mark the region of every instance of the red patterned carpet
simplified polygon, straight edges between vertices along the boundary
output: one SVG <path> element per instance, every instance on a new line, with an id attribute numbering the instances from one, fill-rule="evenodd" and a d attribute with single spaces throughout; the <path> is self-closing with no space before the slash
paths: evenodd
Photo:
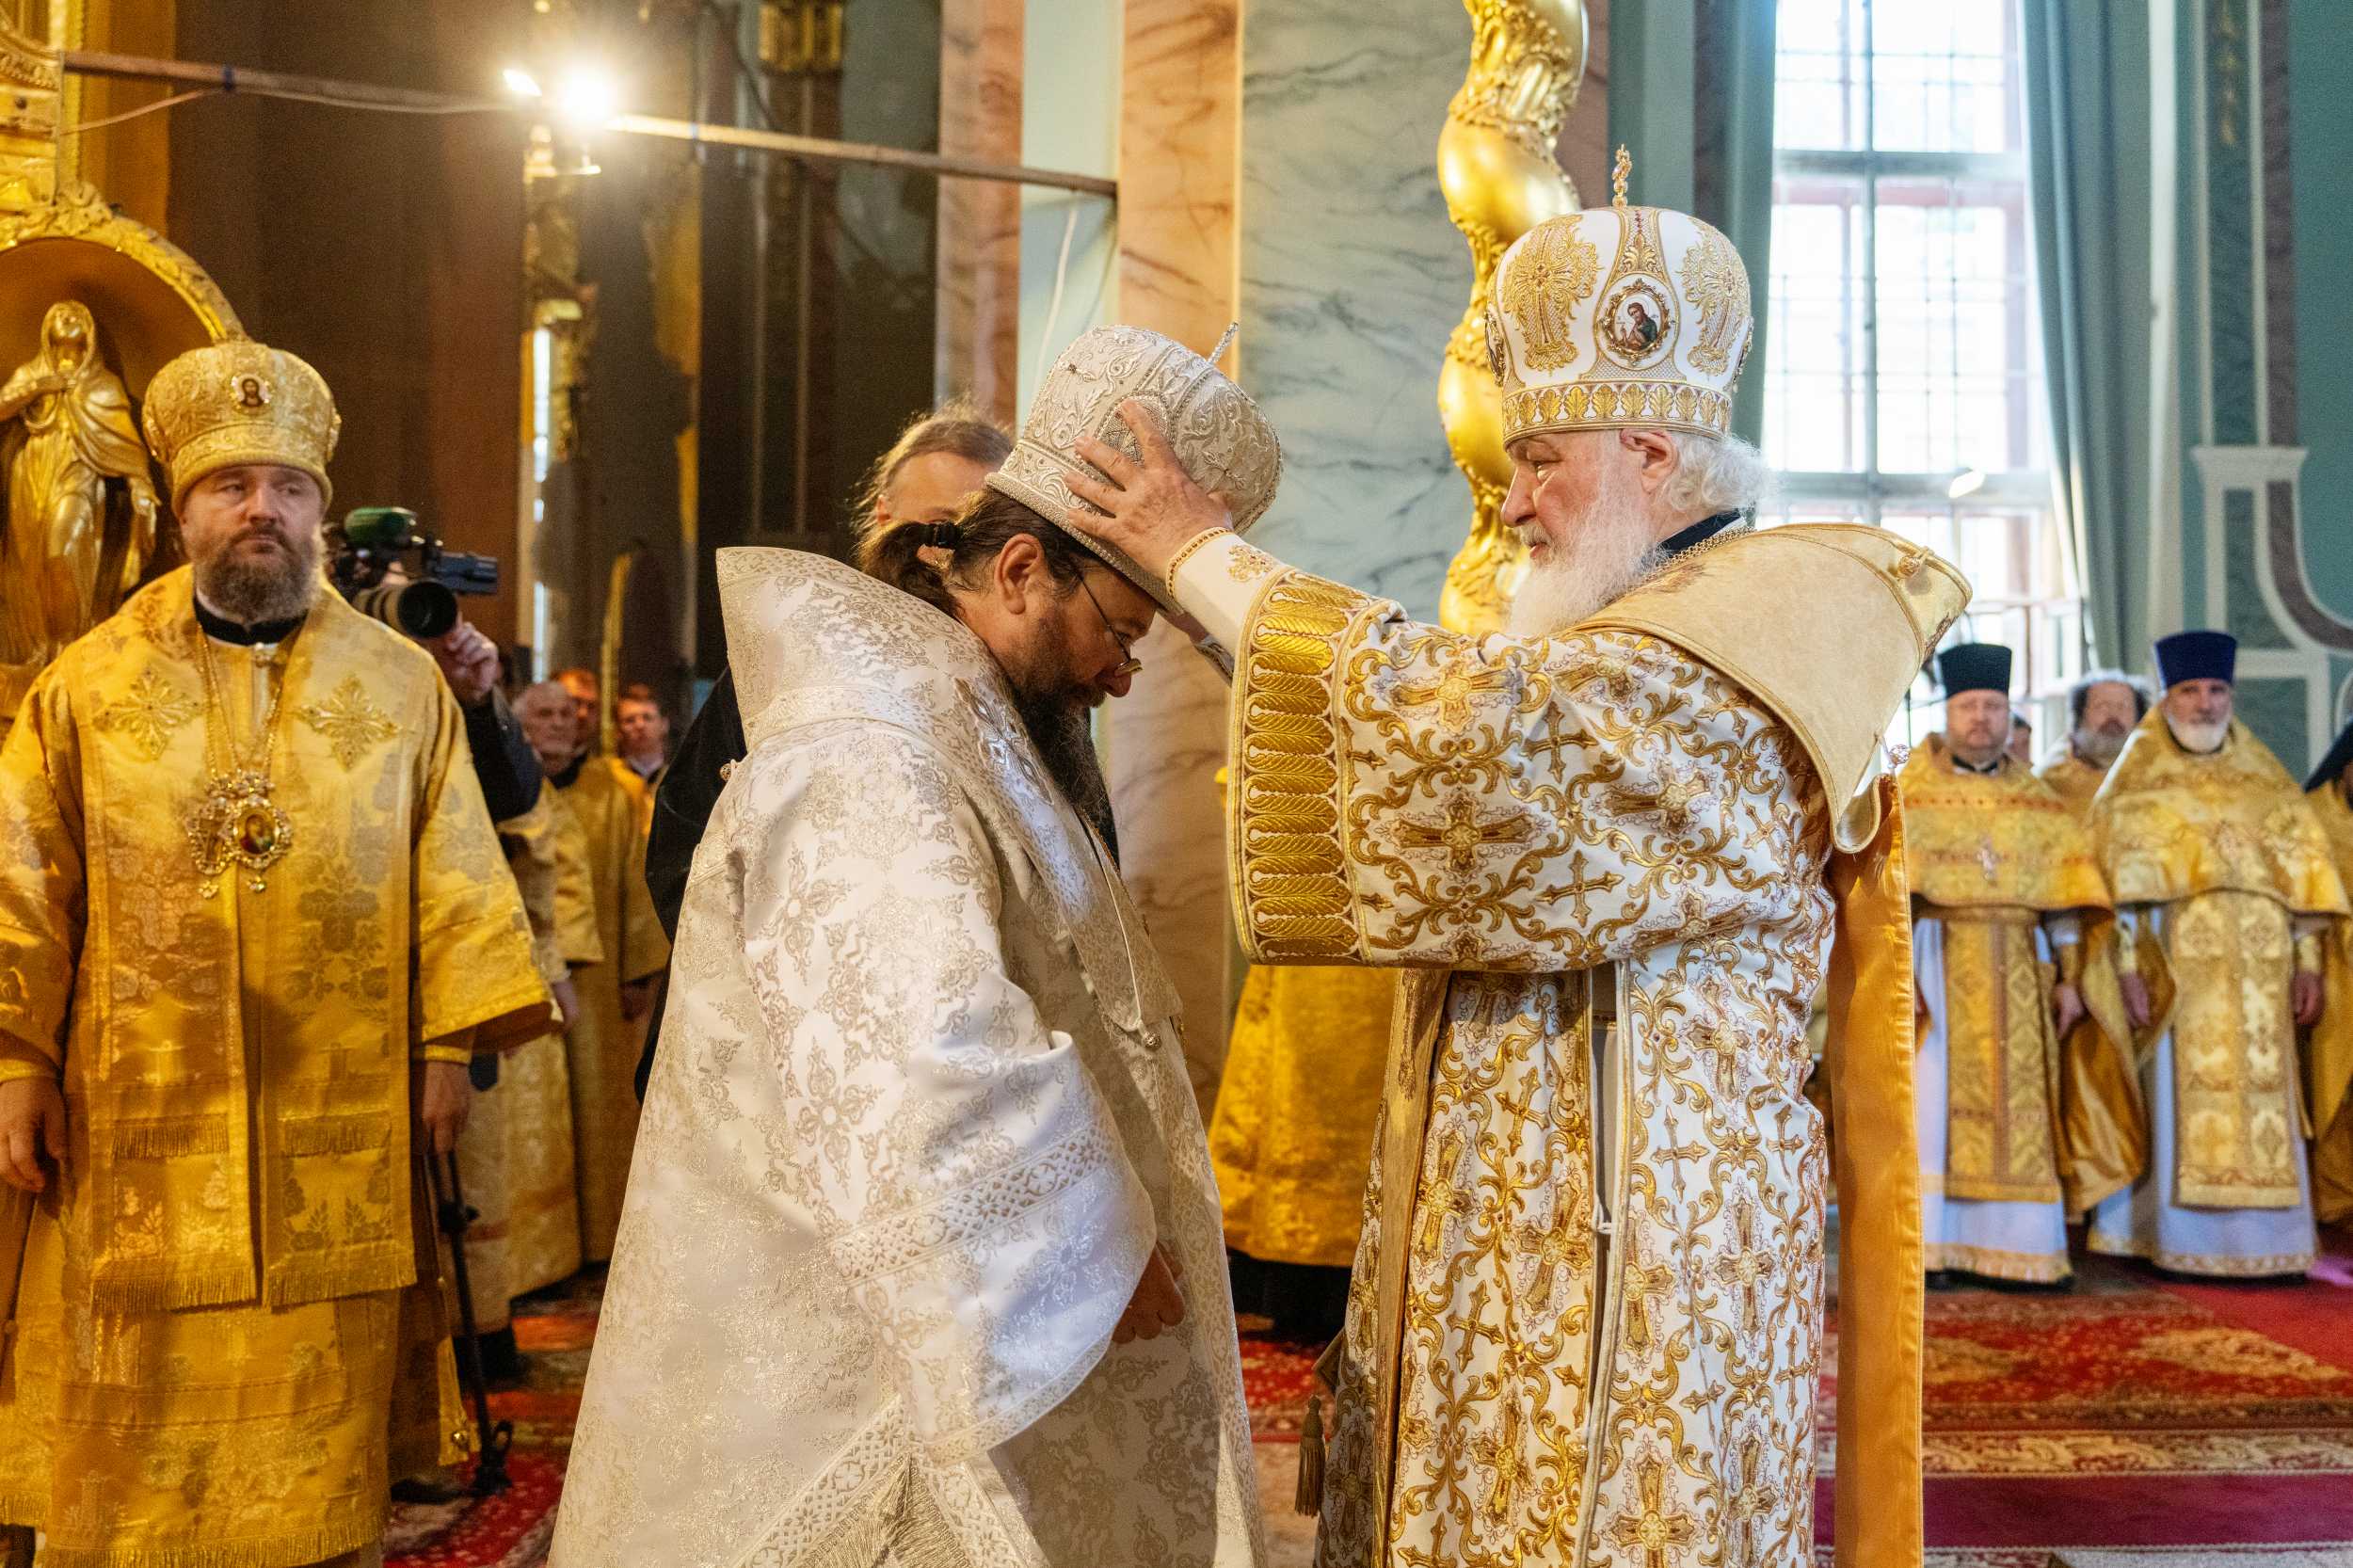
<path id="1" fill-rule="evenodd" d="M 2138 1266 L 2090 1259 L 2075 1294 L 2037 1296 L 1968 1289 L 1929 1298 L 1926 1395 L 1929 1568 L 2353 1568 L 2353 1257 L 2328 1258 L 2311 1281 L 2288 1286 L 2164 1282 Z M 405 1568 L 533 1568 L 542 1560 L 595 1326 L 600 1282 L 593 1275 L 524 1303 L 516 1325 L 528 1368 L 523 1384 L 493 1395 L 494 1414 L 516 1423 L 513 1489 L 485 1505 L 396 1506 L 387 1560 Z M 1249 1332 L 1242 1339 L 1244 1381 L 1259 1444 L 1295 1444 L 1316 1348 Z M 1829 1561 L 1832 1387 L 1824 1378 L 1818 1521 Z M 1263 1465 L 1273 1509 L 1288 1501 L 1289 1451 L 1270 1447 Z M 1302 1532 L 1288 1528 L 1275 1558 L 1291 1561 Z"/>

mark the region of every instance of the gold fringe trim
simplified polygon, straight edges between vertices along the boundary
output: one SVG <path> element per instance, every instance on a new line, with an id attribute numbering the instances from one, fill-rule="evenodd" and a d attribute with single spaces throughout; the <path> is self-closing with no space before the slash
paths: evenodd
<path id="1" fill-rule="evenodd" d="M 253 1266 L 248 1258 L 240 1257 L 201 1265 L 171 1260 L 100 1261 L 90 1274 L 89 1300 L 99 1311 L 127 1314 L 251 1303 L 258 1294 Z"/>
<path id="2" fill-rule="evenodd" d="M 278 1137 L 280 1152 L 290 1157 L 337 1156 L 387 1147 L 392 1136 L 391 1119 L 384 1112 L 371 1112 L 284 1120 Z"/>
<path id="3" fill-rule="evenodd" d="M 101 1548 L 70 1548 L 59 1545 L 54 1534 L 44 1540 L 39 1559 L 40 1568 L 283 1568 L 318 1563 L 365 1546 L 383 1537 L 383 1521 L 358 1520 L 243 1542 L 190 1542 Z"/>
<path id="4" fill-rule="evenodd" d="M 417 1282 L 416 1257 L 411 1247 L 407 1242 L 380 1244 L 370 1248 L 345 1248 L 316 1256 L 304 1256 L 281 1260 L 270 1268 L 267 1282 L 268 1304 L 279 1307 L 405 1288 Z"/>
<path id="5" fill-rule="evenodd" d="M 1310 1517 L 1319 1516 L 1324 1486 L 1326 1446 L 1321 1418 L 1321 1399 L 1319 1391 L 1311 1389 L 1299 1440 L 1300 1451 L 1293 1503 L 1295 1513 Z"/>
<path id="6" fill-rule="evenodd" d="M 887 1558 L 897 1568 L 970 1568 L 971 1561 L 929 1490 L 920 1484 L 911 1461 L 906 1461 L 899 1479 L 881 1487 L 862 1511 L 845 1522 L 829 1542 L 801 1560 L 793 1568 L 871 1568 Z"/>
<path id="7" fill-rule="evenodd" d="M 1280 961 L 1347 959 L 1358 947 L 1341 840 L 1340 761 L 1330 680 L 1341 636 L 1356 610 L 1369 601 L 1353 591 L 1294 572 L 1266 591 L 1247 630 L 1234 711 L 1236 752 L 1240 759 L 1233 851 L 1239 925 L 1255 959 Z"/>
<path id="8" fill-rule="evenodd" d="M 106 1137 L 117 1158 L 156 1160 L 225 1153 L 231 1146 L 229 1123 L 225 1114 L 116 1123 Z"/>

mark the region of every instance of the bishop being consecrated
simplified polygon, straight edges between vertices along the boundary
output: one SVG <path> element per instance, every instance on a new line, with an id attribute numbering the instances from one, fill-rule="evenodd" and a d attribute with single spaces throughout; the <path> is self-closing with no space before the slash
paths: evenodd
<path id="1" fill-rule="evenodd" d="M 1087 442 L 1070 486 L 1105 516 L 1083 520 L 1148 569 L 1236 660 L 1229 850 L 1240 933 L 1255 962 L 1383 965 L 1403 969 L 1337 1384 L 1317 1555 L 1326 1568 L 1522 1562 L 1794 1568 L 1812 1563 L 1815 1420 L 1833 1152 L 1806 1096 L 1808 1008 L 1828 981 L 1843 1249 L 1838 1546 L 1842 1562 L 1918 1560 L 1919 1256 L 1909 1050 L 1911 987 L 1899 824 L 1890 781 L 1867 779 L 1883 726 L 1968 592 L 1945 562 L 1876 528 L 1744 526 L 1765 475 L 1755 452 L 1727 436 L 1733 389 L 1751 337 L 1749 277 L 1730 243 L 1702 221 L 1622 202 L 1541 223 L 1506 252 L 1487 326 L 1513 477 L 1503 513 L 1531 550 L 1507 635 L 1464 636 L 1410 621 L 1398 605 L 1288 568 L 1228 531 L 1224 503 L 1191 479 L 1145 408 L 1130 408 L 1125 449 Z"/>

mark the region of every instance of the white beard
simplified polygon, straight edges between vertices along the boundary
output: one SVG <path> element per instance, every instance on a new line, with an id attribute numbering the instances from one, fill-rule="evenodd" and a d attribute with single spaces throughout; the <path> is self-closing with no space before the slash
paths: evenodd
<path id="1" fill-rule="evenodd" d="M 1531 567 L 1510 605 L 1505 628 L 1509 635 L 1538 638 L 1566 631 L 1623 595 L 1658 561 L 1659 553 L 1641 517 L 1630 514 L 1619 522 L 1590 524 L 1574 535 L 1575 549 Z"/>
<path id="2" fill-rule="evenodd" d="M 2210 724 L 2196 724 L 2174 720 L 2169 712 L 2165 720 L 2176 742 L 2185 750 L 2201 755 L 2217 750 L 2229 734 L 2229 719 Z"/>

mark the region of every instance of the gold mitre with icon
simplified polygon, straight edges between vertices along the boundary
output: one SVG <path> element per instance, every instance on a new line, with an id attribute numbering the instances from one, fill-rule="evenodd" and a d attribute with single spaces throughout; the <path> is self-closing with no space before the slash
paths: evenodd
<path id="1" fill-rule="evenodd" d="M 1274 497 L 1283 463 L 1279 440 L 1255 401 L 1214 367 L 1225 343 L 1207 360 L 1160 332 L 1113 324 L 1083 332 L 1061 356 L 1039 387 L 1012 455 L 985 483 L 1048 518 L 1174 615 L 1183 612 L 1170 601 L 1165 586 L 1120 550 L 1078 529 L 1070 520 L 1090 509 L 1069 490 L 1069 475 L 1091 471 L 1075 451 L 1090 436 L 1133 458 L 1141 457 L 1136 440 L 1116 411 L 1125 401 L 1135 399 L 1152 413 L 1193 481 L 1227 501 L 1236 533 L 1244 532 L 1263 515 Z"/>
<path id="2" fill-rule="evenodd" d="M 1721 436 L 1730 429 L 1734 395 L 1753 338 L 1752 295 L 1746 267 L 1726 236 L 1705 221 L 1673 210 L 1628 205 L 1625 193 L 1631 160 L 1623 147 L 1617 154 L 1612 206 L 1550 217 L 1513 242 L 1499 263 L 1485 324 L 1490 356 L 1501 391 L 1504 439 L 1580 429 L 1662 428 Z"/>
<path id="3" fill-rule="evenodd" d="M 248 340 L 231 340 L 184 352 L 157 372 L 148 388 L 143 419 L 148 444 L 168 473 L 175 509 L 196 481 L 223 469 L 248 463 L 293 467 L 312 474 L 328 499 L 332 497 L 327 468 L 339 437 L 341 422 L 326 381 L 309 363 L 294 354 Z"/>

